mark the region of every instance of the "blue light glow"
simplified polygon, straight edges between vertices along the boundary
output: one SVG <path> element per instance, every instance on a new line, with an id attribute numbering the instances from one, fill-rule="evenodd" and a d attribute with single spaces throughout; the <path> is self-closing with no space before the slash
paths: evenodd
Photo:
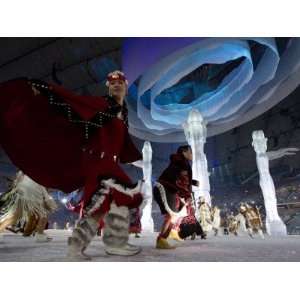
<path id="1" fill-rule="evenodd" d="M 271 38 L 197 38 L 186 39 L 176 38 L 169 39 L 170 45 L 170 52 L 168 52 L 168 45 L 163 38 L 156 39 L 152 37 L 150 46 L 146 38 L 133 38 L 127 40 L 123 50 L 127 52 L 123 55 L 124 65 L 123 69 L 132 81 L 129 89 L 130 99 L 129 111 L 131 130 L 132 134 L 144 139 L 162 142 L 179 142 L 184 141 L 182 125 L 191 109 L 198 109 L 208 123 L 208 135 L 214 135 L 225 131 L 255 117 L 273 105 L 281 100 L 284 93 L 275 95 L 278 88 L 284 89 L 284 85 L 292 74 L 300 70 L 300 39 L 294 38 L 289 46 L 280 57 L 277 50 L 275 39 Z M 220 65 L 237 60 L 242 61 L 228 73 L 217 86 L 213 87 L 203 83 L 191 80 L 180 81 L 201 66 L 208 64 Z M 253 63 L 249 41 L 254 41 L 265 48 L 259 60 Z M 147 44 L 140 56 L 141 62 L 137 54 L 139 43 Z M 300 77 L 297 82 L 293 79 L 294 88 L 300 83 Z M 159 48 L 165 54 L 159 55 Z M 289 70 L 285 65 L 293 65 Z M 134 71 L 132 66 L 139 66 Z M 290 91 L 286 88 L 285 94 Z M 132 57 L 130 53 L 136 54 Z"/>

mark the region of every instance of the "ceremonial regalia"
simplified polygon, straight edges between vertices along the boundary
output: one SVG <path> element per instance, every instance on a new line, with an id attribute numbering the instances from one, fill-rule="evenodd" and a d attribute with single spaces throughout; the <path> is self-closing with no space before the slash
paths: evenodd
<path id="1" fill-rule="evenodd" d="M 200 234 L 202 233 L 201 227 L 195 218 L 191 204 L 192 202 L 192 185 L 198 183 L 194 180 L 192 180 L 192 170 L 188 160 L 184 156 L 182 153 L 178 153 L 170 155 L 170 164 L 163 172 L 159 178 L 157 183 L 153 190 L 154 199 L 156 200 L 165 219 L 163 227 L 163 231 L 159 236 L 157 242 L 157 248 L 171 248 L 165 240 L 171 232 L 171 237 L 179 240 L 193 234 L 194 232 Z M 173 230 L 171 229 L 179 226 L 179 237 L 178 234 L 178 230 Z"/>
<path id="2" fill-rule="evenodd" d="M 9 226 L 14 226 L 18 225 L 23 231 L 24 237 L 32 234 L 44 219 L 47 223 L 48 216 L 56 210 L 57 206 L 55 202 L 44 187 L 38 184 L 21 172 L 18 172 L 17 177 L 11 189 L 4 193 L 1 197 L 3 204 L 0 209 L 0 232 Z M 45 237 L 45 241 L 47 241 L 45 234 L 35 236 L 40 238 Z"/>
<path id="3" fill-rule="evenodd" d="M 75 210 L 88 218 L 100 213 L 105 215 L 114 203 L 114 212 L 120 211 L 121 217 L 126 219 L 127 225 L 128 208 L 138 207 L 142 200 L 140 189 L 141 185 L 134 185 L 118 163 L 130 163 L 138 160 L 142 157 L 129 136 L 126 105 L 121 105 L 112 97 L 80 96 L 60 86 L 40 81 L 21 78 L 0 84 L 0 143 L 14 164 L 36 181 L 44 186 L 61 190 L 67 193 L 83 187 L 83 196 Z M 126 81 L 123 73 L 117 71 L 108 75 L 108 84 L 115 80 Z M 91 230 L 86 229 L 91 235 L 87 240 L 91 239 L 98 224 L 94 225 L 94 220 L 87 222 Z M 79 226 L 85 226 L 87 220 L 83 219 Z M 118 207 L 125 207 L 127 208 L 119 211 Z"/>
<path id="4" fill-rule="evenodd" d="M 141 155 L 135 147 L 130 138 L 125 120 L 118 119 L 117 115 L 121 110 L 120 106 L 110 98 L 77 95 L 59 86 L 33 80 L 23 79 L 19 79 L 0 84 L 0 143 L 12 161 L 16 165 L 37 182 L 47 187 L 59 189 L 65 192 L 70 192 L 84 186 L 84 195 L 81 202 L 83 208 L 97 188 L 99 178 L 113 178 L 123 184 L 132 185 L 131 181 L 118 164 L 120 162 L 127 163 L 141 159 Z M 36 88 L 41 94 L 34 95 L 32 87 Z"/>

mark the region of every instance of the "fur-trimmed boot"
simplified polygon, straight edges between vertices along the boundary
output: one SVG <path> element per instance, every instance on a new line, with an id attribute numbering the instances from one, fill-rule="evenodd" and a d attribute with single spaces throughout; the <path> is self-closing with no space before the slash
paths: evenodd
<path id="1" fill-rule="evenodd" d="M 96 234 L 97 232 L 98 226 L 98 222 L 94 219 L 91 217 L 85 217 L 79 221 L 76 227 L 73 231 L 72 236 L 68 238 L 68 253 L 67 255 L 69 259 L 74 260 L 90 260 L 91 258 L 85 254 L 83 252 L 90 243 Z"/>
<path id="2" fill-rule="evenodd" d="M 103 241 L 105 245 L 105 250 L 107 254 L 111 255 L 130 256 L 138 254 L 141 250 L 141 248 L 137 246 L 132 245 L 128 243 L 129 235 L 129 209 L 125 206 L 117 206 L 112 202 L 110 210 L 105 218 L 105 224 L 103 232 Z"/>

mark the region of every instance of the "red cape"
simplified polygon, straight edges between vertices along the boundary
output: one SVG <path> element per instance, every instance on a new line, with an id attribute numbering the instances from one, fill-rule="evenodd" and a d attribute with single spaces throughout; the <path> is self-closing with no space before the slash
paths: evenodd
<path id="1" fill-rule="evenodd" d="M 27 79 L 23 78 L 6 82 L 0 84 L 0 143 L 3 148 L 14 164 L 35 181 L 44 186 L 61 190 L 65 192 L 70 192 L 84 186 L 85 180 L 81 169 L 82 149 L 85 142 L 84 137 L 84 132 L 81 127 L 69 122 L 64 116 L 58 113 L 50 106 L 48 98 L 42 94 L 35 96 Z M 80 96 L 75 94 L 61 87 L 53 85 L 49 85 L 54 92 L 67 103 L 71 105 L 72 109 L 78 113 L 82 119 L 87 120 L 91 118 L 99 111 L 103 111 L 108 108 L 108 104 L 104 97 Z M 124 147 L 124 151 L 121 156 L 121 162 L 131 162 L 139 159 L 140 155 L 128 135 Z"/>

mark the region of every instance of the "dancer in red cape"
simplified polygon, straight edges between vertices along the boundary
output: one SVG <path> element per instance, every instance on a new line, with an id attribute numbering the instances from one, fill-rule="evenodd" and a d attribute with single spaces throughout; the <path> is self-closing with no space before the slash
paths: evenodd
<path id="1" fill-rule="evenodd" d="M 82 216 L 81 220 L 68 241 L 70 257 L 83 258 L 83 252 L 96 233 L 99 219 L 105 216 L 105 225 L 103 240 L 106 245 L 105 249 L 108 254 L 127 255 L 134 255 L 140 251 L 139 247 L 128 244 L 128 232 L 129 216 L 128 209 L 137 207 L 142 203 L 141 183 L 134 185 L 118 163 L 129 163 L 142 159 L 141 155 L 132 142 L 128 132 L 127 109 L 125 99 L 127 88 L 127 81 L 123 73 L 118 70 L 109 74 L 107 78 L 107 85 L 109 92 L 108 97 L 80 96 L 59 86 L 36 80 L 31 80 L 24 78 L 13 80 L 0 84 L 0 143 L 14 164 L 34 180 L 43 186 L 69 192 L 83 187 L 83 196 L 76 209 Z"/>

